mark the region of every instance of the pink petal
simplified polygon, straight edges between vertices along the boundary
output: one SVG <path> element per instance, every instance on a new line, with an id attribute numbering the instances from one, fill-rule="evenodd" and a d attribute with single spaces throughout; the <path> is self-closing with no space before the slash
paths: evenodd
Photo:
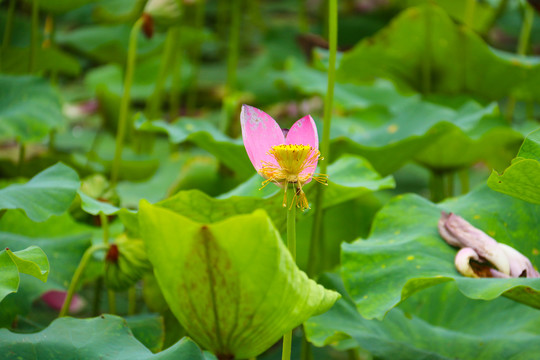
<path id="1" fill-rule="evenodd" d="M 289 144 L 308 145 L 318 150 L 319 141 L 318 140 L 318 135 L 316 125 L 313 119 L 310 115 L 308 115 L 296 121 L 290 129 L 285 140 L 285 144 Z"/>
<path id="2" fill-rule="evenodd" d="M 50 290 L 42 295 L 41 298 L 47 305 L 53 309 L 57 310 L 61 309 L 67 295 L 66 291 Z M 87 304 L 81 297 L 74 293 L 70 306 L 69 311 L 71 313 L 78 313 Z"/>
<path id="3" fill-rule="evenodd" d="M 285 144 L 289 144 L 308 145 L 315 149 L 318 149 L 319 142 L 318 139 L 318 134 L 317 130 L 316 125 L 313 119 L 310 115 L 307 115 L 302 118 L 296 121 L 293 125 L 289 131 L 285 140 Z M 304 175 L 308 173 L 313 174 L 316 169 L 317 161 L 313 166 L 309 166 L 300 173 Z M 305 182 L 305 184 L 309 183 L 311 180 L 311 178 Z"/>
<path id="4" fill-rule="evenodd" d="M 262 166 L 262 161 L 269 162 L 278 165 L 272 156 L 268 155 L 268 152 L 272 146 L 283 144 L 285 143 L 285 139 L 281 129 L 274 119 L 264 112 L 256 108 L 247 105 L 243 105 L 240 117 L 241 121 L 242 135 L 245 148 L 250 159 L 256 170 L 259 171 Z"/>

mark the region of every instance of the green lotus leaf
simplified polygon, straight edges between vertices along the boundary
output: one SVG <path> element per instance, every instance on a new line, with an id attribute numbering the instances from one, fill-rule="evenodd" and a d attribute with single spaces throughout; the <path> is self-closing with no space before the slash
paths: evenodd
<path id="1" fill-rule="evenodd" d="M 337 73 L 338 81 L 357 82 L 381 77 L 390 79 L 402 87 L 419 91 L 451 94 L 466 93 L 493 100 L 504 98 L 510 94 L 519 100 L 530 101 L 538 101 L 539 94 L 536 88 L 540 78 L 540 63 L 535 59 L 503 52 L 486 45 L 482 38 L 469 28 L 456 25 L 441 7 L 426 5 L 406 9 L 385 28 L 372 37 L 363 40 L 349 52 L 344 55 Z M 425 64 L 429 64 L 430 79 L 424 76 Z M 459 66 L 447 59 L 460 59 Z"/>
<path id="2" fill-rule="evenodd" d="M 0 302 L 10 293 L 16 292 L 19 289 L 20 277 L 19 273 L 24 273 L 32 276 L 46 283 L 49 270 L 49 263 L 46 254 L 38 246 L 30 246 L 23 250 L 13 252 L 8 248 L 0 250 Z"/>
<path id="3" fill-rule="evenodd" d="M 140 314 L 126 317 L 125 319 L 129 327 L 136 339 L 142 343 L 154 353 L 156 353 L 162 350 L 165 336 L 165 330 L 163 318 L 157 314 Z"/>
<path id="4" fill-rule="evenodd" d="M 64 119 L 62 114 L 58 95 L 47 80 L 36 77 L 28 76 L 18 76 L 0 75 L 0 140 L 12 139 L 16 139 L 23 142 L 36 141 L 49 134 L 50 130 L 62 128 L 64 123 Z"/>
<path id="5" fill-rule="evenodd" d="M 537 266 L 540 262 L 540 255 L 537 242 L 538 225 L 540 221 L 540 207 L 496 192 L 484 186 L 466 195 L 437 205 L 415 195 L 398 196 L 388 203 L 376 216 L 369 239 L 342 245 L 342 276 L 347 290 L 355 302 L 359 312 L 366 318 L 382 318 L 392 308 L 416 292 L 442 282 L 455 281 L 460 291 L 469 298 L 491 300 L 503 295 L 533 307 L 540 308 L 540 278 L 517 278 L 501 279 L 485 278 L 475 279 L 461 276 L 454 267 L 454 260 L 457 250 L 446 243 L 438 233 L 437 223 L 442 211 L 453 212 L 459 215 L 500 242 L 510 245 L 526 256 Z"/>
<path id="6" fill-rule="evenodd" d="M 439 285 L 414 295 L 399 307 L 392 309 L 382 321 L 365 319 L 358 313 L 354 303 L 347 295 L 339 278 L 332 274 L 323 276 L 321 282 L 328 288 L 335 286 L 344 296 L 326 313 L 309 319 L 304 326 L 308 340 L 317 346 L 331 345 L 341 350 L 360 347 L 378 359 L 396 359 L 411 360 L 424 359 L 437 360 L 460 359 L 466 360 L 517 359 L 535 359 L 540 350 L 538 325 L 540 321 L 540 314 L 537 310 L 504 298 L 500 298 L 489 302 L 478 300 L 467 299 L 456 288 L 454 284 Z M 504 321 L 500 321 L 503 313 Z"/>
<path id="7" fill-rule="evenodd" d="M 238 173 L 240 177 L 245 178 L 249 177 L 253 172 L 253 167 L 247 155 L 241 139 L 232 139 L 226 136 L 210 123 L 195 119 L 183 119 L 170 124 L 162 120 L 150 121 L 140 118 L 136 126 L 140 130 L 167 133 L 171 143 L 178 144 L 187 141 L 191 141 L 201 148 L 212 154 L 231 169 Z"/>
<path id="8" fill-rule="evenodd" d="M 25 276 L 20 278 L 20 288 L 18 292 L 7 296 L 0 307 L 0 326 L 9 326 L 14 317 L 19 314 L 24 314 L 28 312 L 33 302 L 48 290 L 66 290 L 84 252 L 91 244 L 93 228 L 77 223 L 66 213 L 60 216 L 54 216 L 43 222 L 36 223 L 32 221 L 21 212 L 9 210 L 0 218 L 0 244 L 15 252 L 37 245 L 47 256 L 50 269 L 46 283 L 32 277 Z M 85 279 L 95 277 L 96 273 L 102 270 L 102 266 L 96 268 L 94 262 L 85 273 Z M 39 263 L 41 270 L 45 269 L 43 264 Z"/>
<path id="9" fill-rule="evenodd" d="M 298 269 L 274 226 L 264 211 L 259 210 L 249 215 L 236 216 L 217 223 L 200 223 L 168 210 L 143 201 L 140 206 L 139 219 L 142 235 L 160 287 L 169 306 L 187 332 L 202 346 L 218 355 L 233 355 L 238 358 L 247 358 L 259 355 L 277 341 L 284 334 L 314 315 L 328 310 L 340 296 L 336 293 L 325 289 L 311 280 Z"/>
<path id="10" fill-rule="evenodd" d="M 61 163 L 59 163 L 42 171 L 25 184 L 14 184 L 0 190 L 0 209 L 22 209 L 31 220 L 38 221 L 44 221 L 53 215 L 59 215 L 63 213 L 68 209 L 76 195 L 78 189 L 80 185 L 78 174 L 71 168 Z"/>
<path id="11" fill-rule="evenodd" d="M 471 99 L 463 97 L 423 96 L 419 94 L 399 92 L 389 81 L 378 80 L 370 84 L 335 83 L 335 102 L 347 115 L 334 117 L 331 127 L 332 155 L 338 156 L 344 153 L 356 154 L 367 158 L 375 169 L 383 175 L 394 172 L 407 162 L 413 159 L 432 169 L 447 171 L 465 167 L 479 160 L 484 160 L 497 169 L 502 168 L 509 162 L 522 139 L 522 135 L 509 127 L 506 121 L 499 114 L 498 108 L 494 102 L 485 106 Z M 324 96 L 326 92 L 326 73 L 302 65 L 297 61 L 289 61 L 288 65 L 290 81 L 304 94 Z"/>
<path id="12" fill-rule="evenodd" d="M 454 19 L 463 24 L 467 23 L 465 17 L 467 16 L 469 3 L 465 0 L 391 0 L 396 5 L 406 7 L 416 6 L 425 4 L 434 3 L 443 9 Z M 474 16 L 470 25 L 474 31 L 482 32 L 488 30 L 492 23 L 495 11 L 491 4 L 479 2 L 480 3 L 475 4 L 474 11 Z"/>
<path id="13" fill-rule="evenodd" d="M 54 71 L 62 74 L 74 76 L 79 75 L 81 67 L 77 59 L 64 51 L 54 48 L 40 48 L 35 56 L 39 60 L 35 65 L 35 71 L 41 73 L 45 71 Z M 23 48 L 13 47 L 2 51 L 2 56 L 4 60 L 2 64 L 2 71 L 5 73 L 23 75 L 28 73 L 31 48 Z"/>
<path id="14" fill-rule="evenodd" d="M 202 352 L 194 342 L 187 338 L 182 339 L 166 350 L 155 355 L 134 337 L 125 320 L 119 317 L 106 314 L 99 317 L 87 319 L 78 319 L 66 317 L 55 320 L 45 329 L 39 332 L 30 334 L 21 334 L 13 333 L 6 329 L 0 329 L 0 350 L 6 360 L 38 358 L 44 360 L 63 359 L 67 360 L 84 359 L 122 360 L 132 359 L 149 360 L 153 359 L 160 360 L 204 360 Z M 69 339 L 69 341 L 59 341 L 59 339 Z"/>
<path id="15" fill-rule="evenodd" d="M 108 215 L 112 215 L 117 213 L 121 209 L 107 202 L 97 200 L 79 190 L 78 190 L 77 194 L 79 195 L 81 202 L 81 208 L 87 213 L 94 215 L 98 215 L 101 213 Z"/>
<path id="16" fill-rule="evenodd" d="M 48 0 L 40 4 L 40 10 L 41 10 L 58 14 L 64 13 L 78 8 L 84 5 L 95 2 L 99 2 L 99 0 Z M 30 0 L 26 0 L 24 1 L 30 4 L 33 2 Z"/>
<path id="17" fill-rule="evenodd" d="M 330 207 L 359 197 L 371 191 L 376 191 L 395 187 L 394 179 L 390 176 L 383 177 L 376 172 L 367 160 L 361 157 L 352 155 L 344 155 L 328 166 L 328 188 L 324 190 L 323 207 Z M 221 195 L 217 198 L 222 199 L 230 198 L 234 196 L 242 196 L 257 197 L 268 199 L 273 197 L 279 199 L 283 197 L 283 189 L 276 187 L 271 184 L 260 190 L 264 179 L 259 174 L 255 174 L 248 180 L 229 192 Z M 315 198 L 315 187 L 320 185 L 306 185 L 305 191 L 309 201 Z"/>
<path id="18" fill-rule="evenodd" d="M 495 190 L 535 204 L 540 204 L 540 128 L 527 136 L 517 156 L 509 167 L 499 175 L 494 169 L 487 182 L 488 186 Z"/>

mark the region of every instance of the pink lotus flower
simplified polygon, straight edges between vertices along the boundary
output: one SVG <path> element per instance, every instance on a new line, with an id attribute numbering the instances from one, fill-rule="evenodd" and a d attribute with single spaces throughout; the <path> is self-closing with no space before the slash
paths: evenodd
<path id="1" fill-rule="evenodd" d="M 257 172 L 266 179 L 263 183 L 261 189 L 271 182 L 285 189 L 283 205 L 286 206 L 286 191 L 289 183 L 296 187 L 296 205 L 303 210 L 310 207 L 302 187 L 313 179 L 323 184 L 327 185 L 327 175 L 314 173 L 319 159 L 321 159 L 318 147 L 318 135 L 315 123 L 310 115 L 305 116 L 294 123 L 290 130 L 282 130 L 273 118 L 264 112 L 251 106 L 243 105 L 241 113 L 241 123 L 243 140 L 248 155 Z"/>

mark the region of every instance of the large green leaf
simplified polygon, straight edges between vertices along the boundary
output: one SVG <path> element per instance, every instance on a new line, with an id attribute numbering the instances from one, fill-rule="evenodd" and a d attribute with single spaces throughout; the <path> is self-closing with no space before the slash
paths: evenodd
<path id="1" fill-rule="evenodd" d="M 253 168 L 245 150 L 241 139 L 231 139 L 222 133 L 210 123 L 206 121 L 194 119 L 183 119 L 170 124 L 164 121 L 159 120 L 155 121 L 145 121 L 141 118 L 136 127 L 140 130 L 159 132 L 167 133 L 171 142 L 175 144 L 181 143 L 187 141 L 191 141 L 201 148 L 212 154 L 230 168 L 238 173 L 240 177 L 247 178 L 252 174 Z"/>
<path id="2" fill-rule="evenodd" d="M 540 313 L 536 310 L 503 298 L 489 302 L 467 299 L 456 290 L 453 284 L 440 285 L 415 295 L 401 306 L 390 311 L 383 321 L 365 319 L 358 313 L 352 300 L 344 293 L 339 280 L 333 277 L 320 279 L 327 287 L 337 286 L 344 296 L 326 313 L 310 319 L 304 324 L 309 341 L 318 346 L 331 345 L 341 349 L 360 347 L 369 351 L 376 359 L 391 359 L 416 360 L 421 359 L 440 360 L 459 359 L 467 360 L 496 359 L 536 359 L 540 350 L 538 324 L 540 324 Z"/>
<path id="3" fill-rule="evenodd" d="M 189 334 L 201 345 L 219 355 L 234 355 L 238 358 L 247 358 L 258 355 L 275 343 L 286 332 L 301 324 L 311 316 L 328 310 L 338 298 L 338 294 L 327 290 L 310 279 L 298 269 L 275 228 L 266 214 L 259 210 L 250 215 L 241 215 L 213 224 L 195 222 L 169 210 L 142 201 L 139 216 L 142 235 L 160 287 L 172 311 Z M 183 229 L 180 237 L 177 229 Z"/>
<path id="4" fill-rule="evenodd" d="M 6 248 L 0 251 L 0 303 L 7 294 L 18 291 L 20 279 L 19 273 L 23 273 L 31 275 L 46 283 L 49 270 L 49 263 L 46 254 L 38 246 L 31 246 L 26 249 L 14 252 L 8 248 Z"/>
<path id="5" fill-rule="evenodd" d="M 342 275 L 348 291 L 354 300 L 360 313 L 367 318 L 382 318 L 389 310 L 414 293 L 422 289 L 442 282 L 455 281 L 460 291 L 470 298 L 490 300 L 503 295 L 534 307 L 540 308 L 540 279 L 526 278 L 493 279 L 489 278 L 476 279 L 461 276 L 456 270 L 454 264 L 456 249 L 448 245 L 439 235 L 437 225 L 442 210 L 455 212 L 500 242 L 512 246 L 529 258 L 537 267 L 540 263 L 540 254 L 537 243 L 538 225 L 540 221 L 540 206 L 536 206 L 496 192 L 484 186 L 465 196 L 436 205 L 416 195 L 398 196 L 382 209 L 376 216 L 369 239 L 342 245 Z"/>
<path id="6" fill-rule="evenodd" d="M 126 359 L 200 360 L 204 360 L 202 352 L 193 341 L 185 337 L 168 349 L 155 355 L 141 343 L 135 339 L 124 319 L 111 315 L 103 315 L 99 317 L 89 319 L 61 318 L 53 321 L 49 327 L 37 333 L 29 334 L 17 334 L 4 329 L 0 329 L 0 350 L 6 360 L 39 358 L 44 360 L 63 359 L 67 360 L 74 359 L 102 359 L 121 360 Z"/>
<path id="7" fill-rule="evenodd" d="M 24 184 L 14 184 L 5 188 L 0 190 L 0 209 L 22 209 L 27 215 L 31 219 L 35 221 L 43 221 L 54 215 L 60 215 L 68 209 L 76 195 L 77 190 L 80 185 L 79 178 L 75 171 L 62 163 L 58 163 L 36 175 L 31 180 Z"/>
<path id="8" fill-rule="evenodd" d="M 59 98 L 47 80 L 35 77 L 27 76 L 18 76 L 0 75 L 0 140 L 12 139 L 16 139 L 23 142 L 39 140 L 45 136 L 53 129 L 62 128 L 64 120 L 61 110 Z"/>
<path id="9" fill-rule="evenodd" d="M 503 173 L 499 174 L 494 170 L 490 176 L 487 183 L 491 188 L 495 190 L 535 204 L 540 204 L 540 129 L 531 133 L 525 140 L 517 156 L 512 163 Z"/>
<path id="10" fill-rule="evenodd" d="M 456 25 L 442 9 L 436 6 L 427 5 L 406 9 L 388 26 L 372 37 L 362 41 L 351 51 L 344 55 L 337 73 L 338 79 L 349 82 L 356 82 L 380 77 L 390 79 L 404 87 L 421 91 L 432 91 L 450 94 L 463 93 L 473 94 L 487 99 L 496 100 L 511 95 L 520 100 L 538 101 L 539 94 L 536 88 L 540 78 L 540 62 L 536 59 L 505 53 L 487 46 L 481 38 L 468 28 Z M 458 66 L 447 59 L 459 59 Z M 426 66 L 431 75 L 429 79 L 425 76 Z M 425 83 L 430 82 L 429 89 Z"/>
<path id="11" fill-rule="evenodd" d="M 401 93 L 388 81 L 379 80 L 370 85 L 336 83 L 335 100 L 338 107 L 349 114 L 345 116 L 335 116 L 331 125 L 332 153 L 334 157 L 344 153 L 351 153 L 360 155 L 368 159 L 380 174 L 389 174 L 395 171 L 408 161 L 414 159 L 431 168 L 441 171 L 446 171 L 467 166 L 481 159 L 498 168 L 506 166 L 522 138 L 520 133 L 511 129 L 499 114 L 495 103 L 484 106 L 468 98 L 456 97 L 425 96 Z M 289 61 L 289 76 L 293 84 L 305 94 L 325 96 L 326 88 L 326 73 L 309 68 L 294 61 Z"/>

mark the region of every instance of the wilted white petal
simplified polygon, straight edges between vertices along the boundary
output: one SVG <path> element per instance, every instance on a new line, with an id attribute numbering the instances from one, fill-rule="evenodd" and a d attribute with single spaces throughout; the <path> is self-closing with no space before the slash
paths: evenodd
<path id="1" fill-rule="evenodd" d="M 474 271 L 470 264 L 470 259 L 480 261 L 478 254 L 471 248 L 463 248 L 456 253 L 455 262 L 455 266 L 459 273 L 465 276 L 470 277 L 478 278 L 479 277 Z"/>
<path id="2" fill-rule="evenodd" d="M 476 228 L 459 216 L 451 213 L 447 214 L 443 212 L 439 221 L 439 231 L 442 237 L 451 245 L 463 248 L 468 247 L 474 249 L 478 256 L 488 261 L 501 272 L 508 275 L 510 274 L 510 265 L 507 257 L 505 253 L 495 240 L 480 230 Z"/>
<path id="3" fill-rule="evenodd" d="M 522 277 L 535 278 L 540 277 L 540 275 L 533 266 L 529 259 L 522 254 L 514 248 L 500 242 L 499 245 L 506 254 L 509 261 L 510 267 L 510 277 Z"/>

